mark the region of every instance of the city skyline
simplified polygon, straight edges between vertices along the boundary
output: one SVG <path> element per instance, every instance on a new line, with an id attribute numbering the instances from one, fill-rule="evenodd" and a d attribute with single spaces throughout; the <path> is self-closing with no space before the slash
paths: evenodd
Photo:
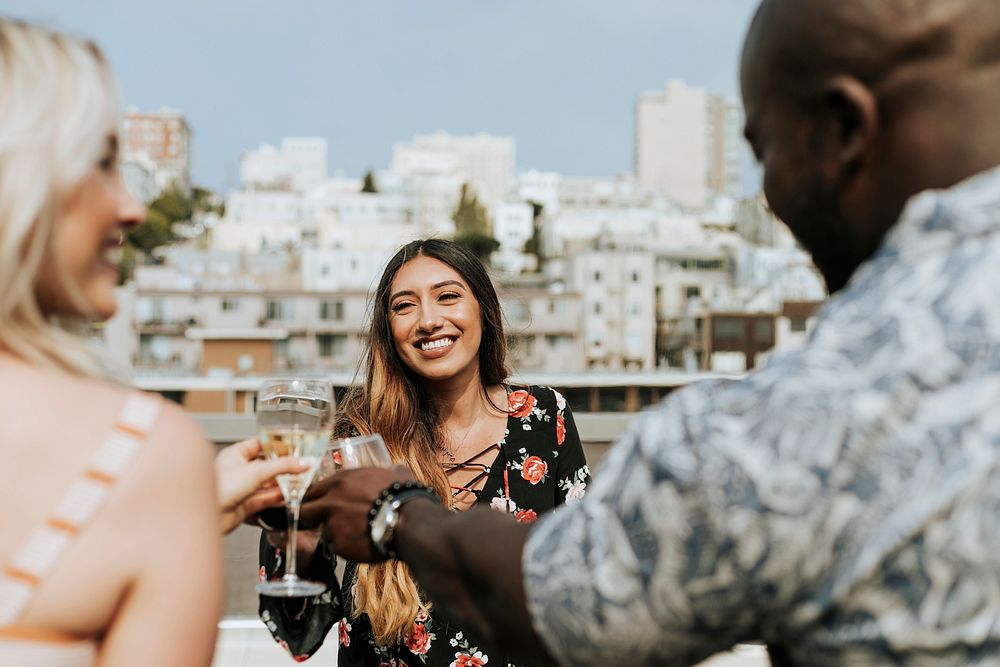
<path id="1" fill-rule="evenodd" d="M 738 98 L 737 64 L 742 38 L 757 0 L 680 0 L 670 3 L 640 0 L 604 5 L 556 1 L 537 6 L 522 0 L 488 3 L 440 1 L 415 6 L 400 4 L 304 3 L 291 13 L 262 2 L 219 2 L 205 8 L 187 0 L 151 10 L 118 0 L 82 6 L 60 0 L 5 0 L 2 12 L 94 38 L 108 54 L 122 87 L 124 103 L 147 111 L 167 107 L 183 110 L 193 129 L 192 181 L 224 193 L 238 184 L 240 153 L 264 143 L 277 144 L 284 136 L 319 136 L 329 141 L 329 168 L 353 175 L 388 166 L 393 144 L 436 129 L 460 135 L 482 132 L 515 138 L 518 169 L 552 170 L 568 175 L 604 176 L 633 171 L 634 112 L 637 95 L 673 79 Z"/>

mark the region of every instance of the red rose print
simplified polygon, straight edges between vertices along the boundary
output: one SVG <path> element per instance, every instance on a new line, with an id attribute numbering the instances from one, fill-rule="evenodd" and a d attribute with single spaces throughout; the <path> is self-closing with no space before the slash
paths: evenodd
<path id="1" fill-rule="evenodd" d="M 456 659 L 452 664 L 456 667 L 483 667 L 487 661 L 481 653 L 477 651 L 475 655 L 463 654 L 456 654 Z"/>
<path id="2" fill-rule="evenodd" d="M 266 571 L 264 566 L 261 566 L 259 570 L 259 581 L 265 581 L 267 580 L 267 576 Z"/>
<path id="3" fill-rule="evenodd" d="M 350 647 L 350 638 L 349 633 L 351 626 L 346 621 L 346 619 L 342 619 L 339 624 L 339 642 L 342 647 Z"/>
<path id="4" fill-rule="evenodd" d="M 512 391 L 508 398 L 509 408 L 512 417 L 521 418 L 528 417 L 532 412 L 537 402 L 534 396 L 523 390 Z"/>
<path id="5" fill-rule="evenodd" d="M 522 462 L 522 478 L 535 485 L 542 481 L 547 472 L 547 463 L 537 456 L 529 456 Z"/>
<path id="6" fill-rule="evenodd" d="M 556 431 L 557 445 L 561 445 L 565 439 L 566 432 L 564 419 L 562 415 L 557 415 L 556 420 Z"/>
<path id="7" fill-rule="evenodd" d="M 410 651 L 415 654 L 426 654 L 431 646 L 432 636 L 427 631 L 424 624 L 418 622 L 413 625 L 412 633 L 405 639 L 405 644 Z"/>
<path id="8" fill-rule="evenodd" d="M 530 509 L 524 509 L 517 512 L 515 516 L 515 520 L 520 523 L 533 523 L 537 518 L 537 514 L 534 510 Z"/>

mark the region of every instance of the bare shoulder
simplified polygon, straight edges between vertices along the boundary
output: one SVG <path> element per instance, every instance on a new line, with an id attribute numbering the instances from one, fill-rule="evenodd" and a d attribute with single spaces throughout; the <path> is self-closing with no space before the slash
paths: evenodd
<path id="1" fill-rule="evenodd" d="M 198 424 L 177 405 L 161 398 L 144 396 L 144 399 L 159 402 L 159 414 L 148 433 L 144 456 L 136 467 L 136 476 L 148 491 L 150 487 L 191 493 L 194 485 L 210 488 L 214 494 L 212 465 L 213 455 L 212 448 Z"/>

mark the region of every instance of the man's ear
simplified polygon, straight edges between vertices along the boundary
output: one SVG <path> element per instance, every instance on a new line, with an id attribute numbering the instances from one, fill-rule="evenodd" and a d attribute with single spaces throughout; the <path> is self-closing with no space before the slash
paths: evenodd
<path id="1" fill-rule="evenodd" d="M 843 75 L 837 75 L 829 79 L 824 85 L 822 102 L 832 127 L 828 126 L 828 146 L 832 149 L 830 157 L 836 162 L 838 170 L 842 175 L 849 176 L 857 172 L 865 160 L 872 144 L 880 132 L 879 110 L 876 96 L 868 86 L 854 77 Z"/>

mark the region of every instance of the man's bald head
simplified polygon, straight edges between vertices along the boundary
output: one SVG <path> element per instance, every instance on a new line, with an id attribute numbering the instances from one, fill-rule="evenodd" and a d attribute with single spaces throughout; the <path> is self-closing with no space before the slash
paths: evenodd
<path id="1" fill-rule="evenodd" d="M 773 208 L 811 252 L 833 291 L 842 287 L 858 265 L 873 253 L 911 195 L 925 189 L 948 187 L 977 172 L 1000 163 L 1000 131 L 994 119 L 1000 115 L 1000 3 L 995 0 L 763 0 L 743 47 L 742 84 L 747 115 L 747 134 L 765 169 L 765 191 Z"/>
<path id="2" fill-rule="evenodd" d="M 789 85 L 808 85 L 837 74 L 849 74 L 870 85 L 891 88 L 908 83 L 928 84 L 927 79 L 966 67 L 1000 64 L 1000 6 L 993 0 L 765 0 L 755 18 L 746 42 L 746 52 L 755 51 Z"/>

